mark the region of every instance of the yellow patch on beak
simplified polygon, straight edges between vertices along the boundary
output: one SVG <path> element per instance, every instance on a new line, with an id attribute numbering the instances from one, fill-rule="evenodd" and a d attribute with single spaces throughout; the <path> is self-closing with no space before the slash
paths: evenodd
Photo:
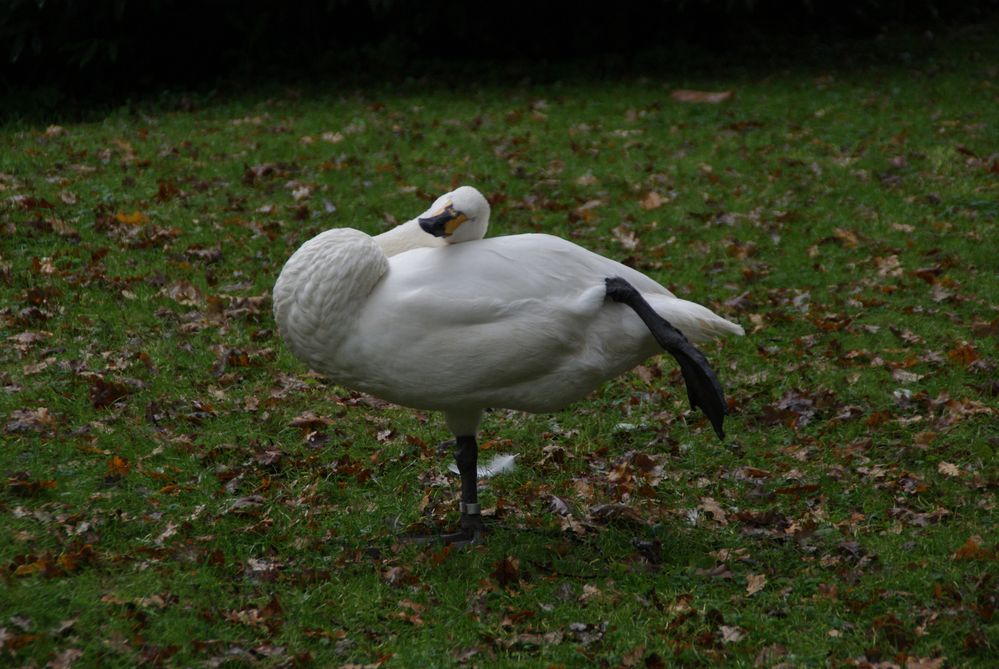
<path id="1" fill-rule="evenodd" d="M 462 213 L 456 213 L 456 215 L 445 223 L 444 229 L 447 236 L 449 236 L 454 233 L 461 224 L 467 221 L 467 216 Z"/>

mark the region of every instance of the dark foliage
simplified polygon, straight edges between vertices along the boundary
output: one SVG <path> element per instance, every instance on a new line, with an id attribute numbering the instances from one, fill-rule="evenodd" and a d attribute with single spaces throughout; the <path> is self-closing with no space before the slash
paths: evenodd
<path id="1" fill-rule="evenodd" d="M 622 58 L 688 44 L 710 52 L 780 48 L 780 43 L 806 35 L 828 38 L 869 36 L 891 25 L 925 26 L 980 19 L 997 11 L 999 0 L 951 4 L 934 0 L 865 0 L 845 3 L 819 0 L 790 3 L 752 0 L 663 0 L 656 3 L 554 2 L 467 3 L 454 0 L 316 0 L 311 2 L 277 3 L 258 0 L 219 0 L 199 3 L 171 0 L 6 0 L 0 4 L 0 43 L 7 48 L 0 72 L 0 88 L 46 85 L 77 92 L 137 91 L 156 85 L 190 86 L 230 78 L 245 80 L 278 73 L 303 77 L 351 74 L 362 68 L 406 74 L 415 64 L 436 61 L 555 60 L 611 57 Z"/>

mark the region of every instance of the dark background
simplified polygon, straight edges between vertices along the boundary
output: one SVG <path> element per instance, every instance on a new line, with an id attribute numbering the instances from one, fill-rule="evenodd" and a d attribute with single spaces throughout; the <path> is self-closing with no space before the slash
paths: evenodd
<path id="1" fill-rule="evenodd" d="M 288 83 L 333 80 L 346 83 L 399 81 L 413 76 L 446 78 L 458 69 L 481 80 L 574 75 L 609 76 L 667 68 L 679 72 L 701 72 L 721 63 L 768 67 L 779 64 L 850 60 L 858 50 L 851 47 L 857 40 L 872 44 L 898 31 L 927 36 L 963 25 L 996 21 L 999 1 L 895 0 L 828 1 L 824 0 L 661 0 L 657 2 L 554 2 L 515 0 L 491 3 L 450 0 L 332 0 L 289 2 L 270 0 L 0 0 L 0 102 L 15 100 L 27 90 L 28 99 L 51 105 L 145 95 L 164 88 L 193 89 L 278 81 Z"/>

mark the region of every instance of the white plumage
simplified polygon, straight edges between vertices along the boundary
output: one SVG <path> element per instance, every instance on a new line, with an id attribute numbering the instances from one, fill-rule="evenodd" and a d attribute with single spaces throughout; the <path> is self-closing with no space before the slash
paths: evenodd
<path id="1" fill-rule="evenodd" d="M 538 233 L 484 239 L 490 206 L 477 190 L 465 186 L 439 198 L 425 215 L 376 238 L 354 229 L 331 229 L 304 243 L 286 263 L 274 288 L 274 313 L 281 335 L 295 355 L 339 384 L 406 406 L 443 411 L 450 429 L 459 437 L 475 437 L 482 411 L 488 407 L 540 412 L 557 411 L 662 349 L 646 324 L 629 305 L 610 300 L 606 280 L 617 276 L 635 288 L 659 315 L 696 343 L 727 334 L 743 334 L 743 329 L 698 304 L 681 299 L 644 274 L 560 238 Z"/>

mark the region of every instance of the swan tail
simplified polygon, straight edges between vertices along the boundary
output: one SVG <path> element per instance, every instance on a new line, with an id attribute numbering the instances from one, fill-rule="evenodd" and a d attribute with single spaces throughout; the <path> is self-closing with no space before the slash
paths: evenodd
<path id="1" fill-rule="evenodd" d="M 741 326 L 722 317 L 700 304 L 677 298 L 646 294 L 644 297 L 650 301 L 654 311 L 683 333 L 688 340 L 694 343 L 703 343 L 731 335 L 743 336 L 745 332 Z"/>
<path id="2" fill-rule="evenodd" d="M 681 369 L 691 407 L 699 407 L 707 416 L 719 438 L 724 439 L 723 421 L 727 411 L 722 387 L 704 355 L 690 343 L 684 333 L 659 314 L 631 284 L 618 277 L 606 279 L 607 296 L 614 301 L 627 305 L 640 317 L 660 346 L 676 359 Z M 716 316 L 720 320 L 738 329 L 740 335 L 742 329 Z M 700 307 L 710 314 L 710 310 Z M 695 306 L 700 306 L 693 303 L 686 303 Z"/>

